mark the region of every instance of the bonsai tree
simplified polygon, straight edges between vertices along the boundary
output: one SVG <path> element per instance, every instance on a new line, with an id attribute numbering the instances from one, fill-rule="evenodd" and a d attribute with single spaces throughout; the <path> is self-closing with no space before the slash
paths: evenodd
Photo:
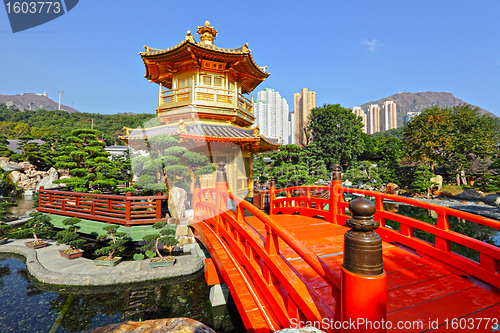
<path id="1" fill-rule="evenodd" d="M 56 234 L 57 244 L 65 244 L 70 247 L 64 251 L 71 253 L 77 252 L 77 249 L 85 243 L 85 240 L 79 238 L 79 234 L 77 233 L 78 227 L 76 226 L 81 220 L 77 218 L 66 218 L 62 222 L 67 228 L 61 231 Z"/>
<path id="2" fill-rule="evenodd" d="M 115 252 L 124 250 L 123 246 L 127 241 L 122 237 L 126 234 L 123 232 L 116 232 L 119 227 L 118 225 L 109 225 L 103 228 L 107 233 L 106 235 L 102 235 L 98 237 L 98 240 L 111 240 L 108 246 L 98 249 L 94 252 L 98 255 L 107 255 L 106 260 L 113 261 L 113 257 Z"/>
<path id="3" fill-rule="evenodd" d="M 33 229 L 33 235 L 36 240 L 31 243 L 35 244 L 44 243 L 37 237 L 39 236 L 43 237 L 44 236 L 48 236 L 50 231 L 52 230 L 53 226 L 51 222 L 51 217 L 47 215 L 40 212 L 34 212 L 30 214 L 32 218 L 27 221 L 27 227 Z"/>
<path id="4" fill-rule="evenodd" d="M 9 217 L 12 213 L 9 209 L 9 207 L 13 206 L 17 206 L 17 205 L 11 197 L 1 197 L 0 200 L 0 221 L 3 222 L 7 221 Z"/>
<path id="5" fill-rule="evenodd" d="M 151 234 L 144 236 L 143 240 L 148 242 L 152 242 L 141 247 L 141 250 L 145 251 L 150 250 L 154 248 L 161 262 L 166 257 L 163 257 L 158 248 L 159 243 L 164 243 L 164 249 L 166 248 L 168 252 L 171 252 L 173 246 L 177 245 L 178 241 L 174 238 L 175 232 L 174 230 L 168 228 L 164 228 L 167 222 L 158 222 L 153 225 L 153 228 L 158 229 L 160 233 Z"/>

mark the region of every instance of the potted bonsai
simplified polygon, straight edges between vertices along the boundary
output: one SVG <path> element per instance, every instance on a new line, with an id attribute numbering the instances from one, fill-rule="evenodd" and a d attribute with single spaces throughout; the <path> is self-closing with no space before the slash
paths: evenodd
<path id="1" fill-rule="evenodd" d="M 110 240 L 109 245 L 105 247 L 96 250 L 95 253 L 98 255 L 104 255 L 94 260 L 94 264 L 98 266 L 114 266 L 120 262 L 122 258 L 120 257 L 114 257 L 115 252 L 124 250 L 123 246 L 127 241 L 122 237 L 126 234 L 123 232 L 117 232 L 119 225 L 109 225 L 103 228 L 107 233 L 106 235 L 102 235 L 97 238 L 100 240 Z"/>
<path id="2" fill-rule="evenodd" d="M 140 248 L 144 251 L 154 249 L 158 257 L 154 259 L 154 251 L 152 255 L 148 255 L 150 258 L 150 267 L 170 266 L 174 264 L 175 260 L 174 256 L 163 256 L 160 251 L 158 247 L 159 243 L 163 243 L 163 247 L 169 254 L 171 251 L 173 246 L 177 245 L 178 241 L 174 237 L 175 231 L 169 228 L 164 228 L 167 223 L 165 222 L 158 222 L 153 225 L 153 228 L 158 229 L 160 233 L 151 234 L 144 236 L 143 240 L 151 243 L 145 245 Z M 152 253 L 148 251 L 145 253 Z"/>
<path id="3" fill-rule="evenodd" d="M 33 230 L 34 241 L 25 242 L 25 246 L 35 249 L 42 248 L 47 246 L 48 242 L 40 239 L 39 240 L 38 236 L 47 236 L 53 227 L 51 222 L 51 218 L 47 215 L 40 212 L 34 212 L 30 214 L 32 218 L 27 221 L 27 227 L 32 228 Z"/>
<path id="4" fill-rule="evenodd" d="M 2 236 L 10 226 L 9 225 L 0 223 L 0 245 L 5 244 L 7 242 L 7 238 L 3 237 Z"/>
<path id="5" fill-rule="evenodd" d="M 79 238 L 79 234 L 77 233 L 78 227 L 76 226 L 81 220 L 77 218 L 65 218 L 62 222 L 67 228 L 61 231 L 56 234 L 57 244 L 65 244 L 69 246 L 69 248 L 62 250 L 60 250 L 60 254 L 68 259 L 73 259 L 79 257 L 81 257 L 84 251 L 78 247 L 82 246 L 85 242 L 85 240 Z"/>

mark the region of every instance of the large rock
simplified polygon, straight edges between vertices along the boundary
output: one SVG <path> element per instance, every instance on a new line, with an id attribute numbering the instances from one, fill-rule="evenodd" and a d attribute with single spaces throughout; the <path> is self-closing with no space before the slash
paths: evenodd
<path id="1" fill-rule="evenodd" d="M 490 194 L 485 197 L 484 202 L 489 205 L 500 207 L 500 195 L 498 194 Z"/>
<path id="2" fill-rule="evenodd" d="M 430 179 L 431 182 L 435 183 L 437 183 L 432 186 L 433 189 L 437 189 L 438 192 L 442 187 L 443 183 L 443 177 L 441 175 L 437 175 L 431 178 Z"/>
<path id="3" fill-rule="evenodd" d="M 393 183 L 388 183 L 386 187 L 386 193 L 389 194 L 398 195 L 399 193 L 399 186 L 397 184 Z"/>
<path id="4" fill-rule="evenodd" d="M 473 189 L 468 189 L 454 196 L 454 198 L 461 200 L 467 200 L 480 201 L 484 201 L 485 198 L 483 194 Z"/>
<path id="5" fill-rule="evenodd" d="M 43 185 L 44 189 L 48 189 L 64 187 L 64 184 L 54 184 L 53 181 L 58 180 L 58 173 L 56 169 L 55 168 L 51 168 L 48 173 L 48 175 L 43 178 L 40 183 L 37 184 L 36 189 L 37 191 Z"/>
<path id="6" fill-rule="evenodd" d="M 17 171 L 21 171 L 24 169 L 17 164 L 18 163 L 13 162 L 9 162 L 4 165 L 0 167 L 6 172 Z"/>
<path id="7" fill-rule="evenodd" d="M 22 181 L 28 181 L 29 179 L 25 174 L 19 171 L 12 171 L 9 175 L 10 180 L 14 183 L 19 183 Z"/>
<path id="8" fill-rule="evenodd" d="M 353 183 L 352 185 L 352 182 L 346 179 L 343 183 L 343 187 L 352 187 Z"/>
<path id="9" fill-rule="evenodd" d="M 89 333 L 147 333 L 151 332 L 186 333 L 216 333 L 211 328 L 200 322 L 189 318 L 167 318 L 163 319 L 151 320 L 141 321 L 143 322 L 128 321 L 120 323 L 111 324 L 106 326 L 92 329 L 84 332 Z"/>
<path id="10" fill-rule="evenodd" d="M 21 162 L 20 161 L 19 166 L 23 168 L 23 170 L 35 169 L 35 166 L 28 162 Z"/>
<path id="11" fill-rule="evenodd" d="M 183 189 L 177 187 L 173 187 L 169 192 L 168 206 L 171 218 L 180 218 L 184 217 L 184 215 L 186 208 L 185 203 L 187 199 L 187 192 Z"/>

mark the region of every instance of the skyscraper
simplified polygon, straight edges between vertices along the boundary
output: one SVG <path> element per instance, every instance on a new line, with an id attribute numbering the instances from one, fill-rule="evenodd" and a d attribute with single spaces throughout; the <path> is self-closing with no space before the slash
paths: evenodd
<path id="1" fill-rule="evenodd" d="M 362 129 L 364 133 L 367 133 L 367 118 L 365 113 L 362 109 L 361 107 L 357 107 L 357 106 L 352 108 L 352 112 L 357 116 L 362 118 L 363 127 Z"/>
<path id="2" fill-rule="evenodd" d="M 380 107 L 376 104 L 372 104 L 374 105 L 370 105 L 369 109 L 367 111 L 367 134 L 373 134 L 380 131 Z"/>
<path id="3" fill-rule="evenodd" d="M 397 128 L 397 121 L 396 104 L 392 101 L 386 101 L 382 106 L 380 118 L 380 131 L 386 131 L 392 129 Z"/>
<path id="4" fill-rule="evenodd" d="M 288 144 L 289 140 L 289 123 L 288 114 L 289 108 L 286 99 L 282 98 L 281 97 L 279 92 L 275 92 L 274 89 L 267 88 L 257 94 L 258 98 L 254 102 L 255 126 L 259 126 L 261 135 L 276 138 L 281 138 L 280 144 Z"/>
<path id="5" fill-rule="evenodd" d="M 302 145 L 306 145 L 306 137 L 305 133 L 307 125 L 308 117 L 310 113 L 311 109 L 316 107 L 316 100 L 315 102 L 316 93 L 307 89 L 309 88 L 303 88 L 301 93 L 294 93 L 294 107 L 295 129 L 295 144 Z"/>

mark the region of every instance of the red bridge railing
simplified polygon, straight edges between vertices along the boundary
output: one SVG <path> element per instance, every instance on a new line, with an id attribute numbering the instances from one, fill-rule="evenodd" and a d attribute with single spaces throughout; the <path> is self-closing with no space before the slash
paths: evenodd
<path id="1" fill-rule="evenodd" d="M 250 203 L 239 197 L 228 192 L 226 183 L 216 182 L 216 189 L 195 189 L 192 200 L 196 219 L 210 227 L 214 234 L 225 241 L 228 246 L 228 250 L 242 266 L 246 269 L 251 280 L 249 287 L 256 286 L 266 302 L 267 309 L 272 309 L 274 317 L 281 327 L 289 327 L 292 318 L 314 322 L 321 322 L 323 318 L 340 319 L 340 276 L 317 256 L 269 216 Z M 280 252 L 280 242 L 284 243 L 295 252 L 330 285 L 337 308 L 333 310 L 311 284 L 299 278 L 286 259 Z M 266 232 L 265 237 L 258 232 L 255 228 L 256 223 L 261 223 Z M 228 201 L 233 201 L 235 206 L 234 211 L 228 209 Z M 253 217 L 252 225 L 246 221 L 246 215 Z M 264 304 L 260 310 L 265 313 Z M 278 329 L 270 323 L 270 327 Z M 331 332 L 337 332 L 332 327 Z"/>
<path id="2" fill-rule="evenodd" d="M 344 194 L 350 193 L 372 197 L 375 201 L 376 208 L 375 219 L 381 225 L 376 231 L 385 242 L 399 243 L 416 251 L 422 256 L 447 268 L 456 274 L 473 276 L 500 288 L 500 248 L 454 231 L 450 230 L 449 216 L 452 216 L 485 226 L 500 230 L 500 221 L 495 220 L 446 207 L 440 206 L 409 198 L 377 192 L 348 188 L 342 188 L 341 181 L 332 181 L 331 186 L 300 186 L 281 189 L 271 188 L 270 209 L 270 215 L 280 214 L 290 214 L 297 212 L 302 215 L 322 217 L 333 224 L 344 225 L 351 216 L 345 212 L 349 203 L 345 201 Z M 424 221 L 385 210 L 384 201 L 391 203 L 400 203 L 423 208 L 436 212 L 437 220 L 435 225 Z M 462 245 L 479 253 L 479 261 L 472 260 L 452 251 L 452 242 Z M 428 242 L 415 236 L 415 229 L 434 235 L 435 239 L 434 243 Z M 386 226 L 386 219 L 394 221 L 400 224 L 399 231 Z M 329 191 L 329 199 L 322 198 L 316 193 L 323 193 Z"/>
<path id="3" fill-rule="evenodd" d="M 169 197 L 158 194 L 155 196 L 134 196 L 129 192 L 124 196 L 116 195 L 98 194 L 51 190 L 46 190 L 41 187 L 39 191 L 39 205 L 37 210 L 41 212 L 51 213 L 73 217 L 95 220 L 110 223 L 120 224 L 129 227 L 135 225 L 152 224 L 158 221 L 166 221 L 167 219 L 161 217 L 161 201 Z"/>

